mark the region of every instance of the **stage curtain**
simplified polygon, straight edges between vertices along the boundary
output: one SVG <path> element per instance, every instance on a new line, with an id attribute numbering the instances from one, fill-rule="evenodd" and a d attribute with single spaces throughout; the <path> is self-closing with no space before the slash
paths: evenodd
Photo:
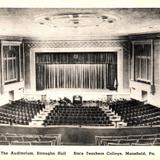
<path id="1" fill-rule="evenodd" d="M 37 90 L 40 90 L 54 88 L 74 88 L 95 89 L 116 89 L 117 79 L 117 57 L 116 53 L 81 53 L 42 53 L 38 54 L 36 54 L 36 82 Z"/>

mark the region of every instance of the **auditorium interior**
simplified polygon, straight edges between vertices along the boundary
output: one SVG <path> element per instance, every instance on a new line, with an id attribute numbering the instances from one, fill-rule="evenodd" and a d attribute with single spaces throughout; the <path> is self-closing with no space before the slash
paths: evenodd
<path id="1" fill-rule="evenodd" d="M 156 146 L 160 145 L 160 40 L 160 8 L 0 8 L 0 106 L 0 145 L 38 145 L 53 146 L 57 145 L 104 146 Z"/>

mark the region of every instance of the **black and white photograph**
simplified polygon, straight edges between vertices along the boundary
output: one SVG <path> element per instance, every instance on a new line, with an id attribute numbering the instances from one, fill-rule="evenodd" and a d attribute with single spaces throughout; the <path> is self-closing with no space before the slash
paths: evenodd
<path id="1" fill-rule="evenodd" d="M 70 147 L 75 146 L 102 146 L 106 147 L 117 146 L 133 147 L 138 146 L 160 146 L 160 8 L 70 8 L 16 8 L 4 7 L 0 9 L 0 125 L 0 147 L 13 146 L 33 147 L 36 146 L 66 146 Z M 154 153 L 139 152 L 138 154 L 145 155 L 149 154 L 154 155 Z M 131 152 L 125 152 L 124 154 L 135 154 Z M 113 154 L 123 154 L 117 151 Z M 75 155 L 84 153 L 74 152 Z M 112 154 L 107 152 L 108 155 Z"/>

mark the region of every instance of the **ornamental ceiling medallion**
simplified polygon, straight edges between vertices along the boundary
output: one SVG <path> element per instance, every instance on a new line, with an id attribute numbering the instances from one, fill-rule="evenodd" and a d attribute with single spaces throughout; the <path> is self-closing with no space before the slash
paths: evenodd
<path id="1" fill-rule="evenodd" d="M 67 13 L 54 14 L 50 14 L 52 13 L 40 15 L 37 17 L 35 19 L 36 22 L 43 26 L 47 26 L 46 25 L 54 28 L 59 27 L 75 27 L 73 28 L 82 27 L 86 27 L 97 26 L 97 27 L 102 24 L 108 24 L 106 25 L 112 24 L 116 22 L 117 22 L 118 18 L 117 16 L 104 14 L 89 12 L 83 12 L 85 13 L 77 12 L 65 12 Z"/>

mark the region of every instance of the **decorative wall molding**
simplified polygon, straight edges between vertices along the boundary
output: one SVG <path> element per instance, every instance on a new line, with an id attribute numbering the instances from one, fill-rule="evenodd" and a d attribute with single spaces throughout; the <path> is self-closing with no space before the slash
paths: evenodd
<path id="1" fill-rule="evenodd" d="M 61 41 L 63 40 L 59 41 L 49 40 L 45 41 L 41 40 L 42 41 L 35 41 L 37 40 L 33 41 L 34 40 L 30 41 L 24 41 L 25 50 L 27 48 L 87 48 L 94 47 L 92 48 L 99 47 L 123 47 L 123 49 L 128 49 L 128 42 L 123 40 L 115 40 L 99 41 L 69 41 Z"/>

